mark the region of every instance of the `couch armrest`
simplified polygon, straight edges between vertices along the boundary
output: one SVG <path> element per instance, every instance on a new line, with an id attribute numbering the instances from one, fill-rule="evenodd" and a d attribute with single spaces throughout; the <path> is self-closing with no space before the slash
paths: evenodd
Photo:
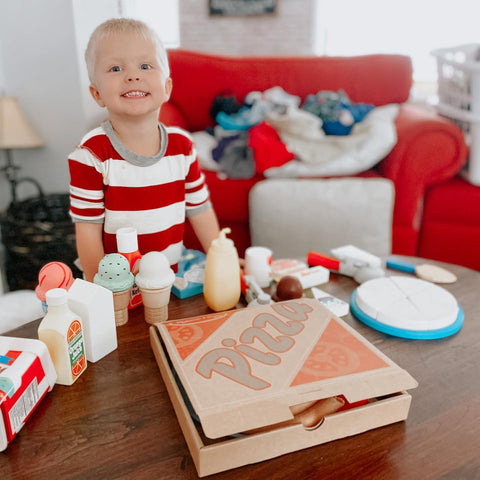
<path id="1" fill-rule="evenodd" d="M 162 106 L 160 114 L 159 119 L 162 123 L 168 126 L 177 126 L 184 129 L 188 130 L 186 121 L 179 109 L 173 104 L 167 102 Z"/>
<path id="2" fill-rule="evenodd" d="M 467 158 L 467 147 L 461 130 L 448 120 L 434 113 L 410 105 L 402 104 L 396 121 L 397 133 L 397 143 L 390 153 L 378 166 L 378 170 L 383 176 L 392 180 L 395 185 L 394 230 L 394 243 L 392 247 L 394 253 L 409 255 L 417 254 L 418 237 L 422 218 L 423 199 L 428 186 L 441 182 L 452 177 L 461 169 Z"/>

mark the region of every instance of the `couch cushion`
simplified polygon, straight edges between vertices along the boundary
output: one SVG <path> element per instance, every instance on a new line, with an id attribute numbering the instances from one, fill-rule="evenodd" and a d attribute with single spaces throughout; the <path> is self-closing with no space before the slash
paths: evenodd
<path id="1" fill-rule="evenodd" d="M 0 296 L 0 309 L 1 313 L 0 324 L 0 334 L 19 327 L 29 322 L 42 318 L 45 314 L 42 308 L 41 302 L 36 296 L 34 290 L 15 290 L 17 291 L 8 292 Z"/>
<path id="2" fill-rule="evenodd" d="M 344 178 L 338 179 L 275 179 L 262 181 L 253 187 L 250 194 L 250 228 L 252 245 L 259 245 L 271 248 L 276 258 L 287 257 L 304 257 L 311 250 L 327 254 L 332 248 L 347 244 L 351 244 L 377 255 L 387 255 L 391 253 L 391 234 L 394 193 L 393 183 L 385 179 Z"/>
<path id="3" fill-rule="evenodd" d="M 321 90 L 336 91 L 342 89 L 354 103 L 362 102 L 377 105 L 384 105 L 390 103 L 403 103 L 408 99 L 412 80 L 412 69 L 410 57 L 400 55 L 387 55 L 381 54 L 347 57 L 230 57 L 180 50 L 169 50 L 169 58 L 173 88 L 170 102 L 176 107 L 186 120 L 188 130 L 192 132 L 202 130 L 212 124 L 210 109 L 215 98 L 227 90 L 241 102 L 247 94 L 253 91 L 264 91 L 275 86 L 279 86 L 292 95 L 297 95 L 303 100 L 310 94 L 314 94 Z"/>
<path id="4" fill-rule="evenodd" d="M 480 188 L 471 184 L 459 176 L 458 176 L 428 189 L 425 200 L 422 225 L 419 244 L 419 256 L 466 266 L 480 271 Z"/>

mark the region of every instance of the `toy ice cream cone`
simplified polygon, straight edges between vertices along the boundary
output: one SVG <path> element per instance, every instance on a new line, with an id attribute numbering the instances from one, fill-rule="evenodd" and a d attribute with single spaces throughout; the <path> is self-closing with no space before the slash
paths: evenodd
<path id="1" fill-rule="evenodd" d="M 144 307 L 144 311 L 145 321 L 150 324 L 162 322 L 168 319 L 168 305 L 170 298 L 171 285 L 163 288 L 153 289 L 140 288 Z"/>
<path id="2" fill-rule="evenodd" d="M 94 277 L 94 283 L 110 290 L 113 294 L 115 322 L 117 326 L 124 325 L 128 320 L 128 306 L 131 296 L 131 289 L 134 283 L 134 276 L 130 271 L 130 266 L 128 261 L 123 255 L 116 253 L 112 253 L 104 256 L 100 262 L 97 274 Z"/>
<path id="3" fill-rule="evenodd" d="M 44 313 L 47 313 L 46 292 L 54 288 L 62 288 L 66 290 L 70 288 L 74 281 L 73 275 L 71 269 L 66 264 L 56 261 L 48 263 L 41 268 L 38 274 L 38 278 L 39 282 L 35 289 L 36 296 L 41 300 Z"/>
<path id="4" fill-rule="evenodd" d="M 113 292 L 114 311 L 115 317 L 115 322 L 116 326 L 120 326 L 126 324 L 128 320 L 128 306 L 130 299 L 130 288 L 126 289 L 126 290 L 118 292 Z"/>
<path id="5" fill-rule="evenodd" d="M 144 255 L 140 261 L 139 268 L 139 272 L 135 277 L 135 281 L 141 292 L 144 308 L 145 321 L 150 324 L 162 322 L 168 319 L 168 305 L 170 298 L 171 287 L 175 279 L 175 274 L 171 268 L 167 258 L 163 253 L 152 251 Z"/>

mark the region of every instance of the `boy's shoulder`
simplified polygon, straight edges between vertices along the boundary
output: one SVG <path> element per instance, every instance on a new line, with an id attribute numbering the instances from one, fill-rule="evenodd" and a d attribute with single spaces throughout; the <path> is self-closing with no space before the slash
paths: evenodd
<path id="1" fill-rule="evenodd" d="M 180 127 L 176 126 L 167 126 L 163 125 L 166 131 L 169 135 L 177 135 L 182 136 L 189 140 L 193 142 L 193 138 L 189 132 Z"/>
<path id="2" fill-rule="evenodd" d="M 95 128 L 86 133 L 82 138 L 80 142 L 79 147 L 82 147 L 86 145 L 91 142 L 92 139 L 96 139 L 98 140 L 102 138 L 103 137 L 107 140 L 109 139 L 108 138 L 104 129 L 102 126 L 99 126 Z"/>
<path id="3" fill-rule="evenodd" d="M 105 129 L 102 124 L 85 134 L 76 148 L 76 152 L 87 152 L 100 160 L 104 160 L 108 158 L 112 158 L 118 156 L 115 152 L 115 150 L 109 138 Z"/>
<path id="4" fill-rule="evenodd" d="M 179 127 L 175 126 L 167 126 L 163 125 L 167 134 L 168 139 L 167 144 L 167 155 L 182 152 L 186 155 L 190 155 L 194 146 L 194 142 L 193 138 L 191 134 L 185 130 Z"/>

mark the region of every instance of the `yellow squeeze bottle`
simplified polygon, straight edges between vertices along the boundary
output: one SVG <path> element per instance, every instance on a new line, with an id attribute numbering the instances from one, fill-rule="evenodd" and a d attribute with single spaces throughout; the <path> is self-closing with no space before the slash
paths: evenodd
<path id="1" fill-rule="evenodd" d="M 39 339 L 46 344 L 57 374 L 57 378 L 56 383 L 63 385 L 72 385 L 87 367 L 87 363 L 85 347 L 83 326 L 80 317 L 70 310 L 67 303 L 68 297 L 66 289 L 56 288 L 49 290 L 46 294 L 46 299 L 48 307 L 48 312 L 41 322 L 38 328 L 38 335 Z"/>
<path id="2" fill-rule="evenodd" d="M 208 306 L 215 311 L 222 311 L 230 309 L 236 306 L 240 298 L 241 291 L 240 280 L 240 271 L 238 254 L 233 242 L 231 239 L 226 238 L 226 233 L 230 233 L 230 228 L 224 228 L 217 239 L 213 240 L 207 254 L 205 269 L 204 294 L 204 298 Z"/>

